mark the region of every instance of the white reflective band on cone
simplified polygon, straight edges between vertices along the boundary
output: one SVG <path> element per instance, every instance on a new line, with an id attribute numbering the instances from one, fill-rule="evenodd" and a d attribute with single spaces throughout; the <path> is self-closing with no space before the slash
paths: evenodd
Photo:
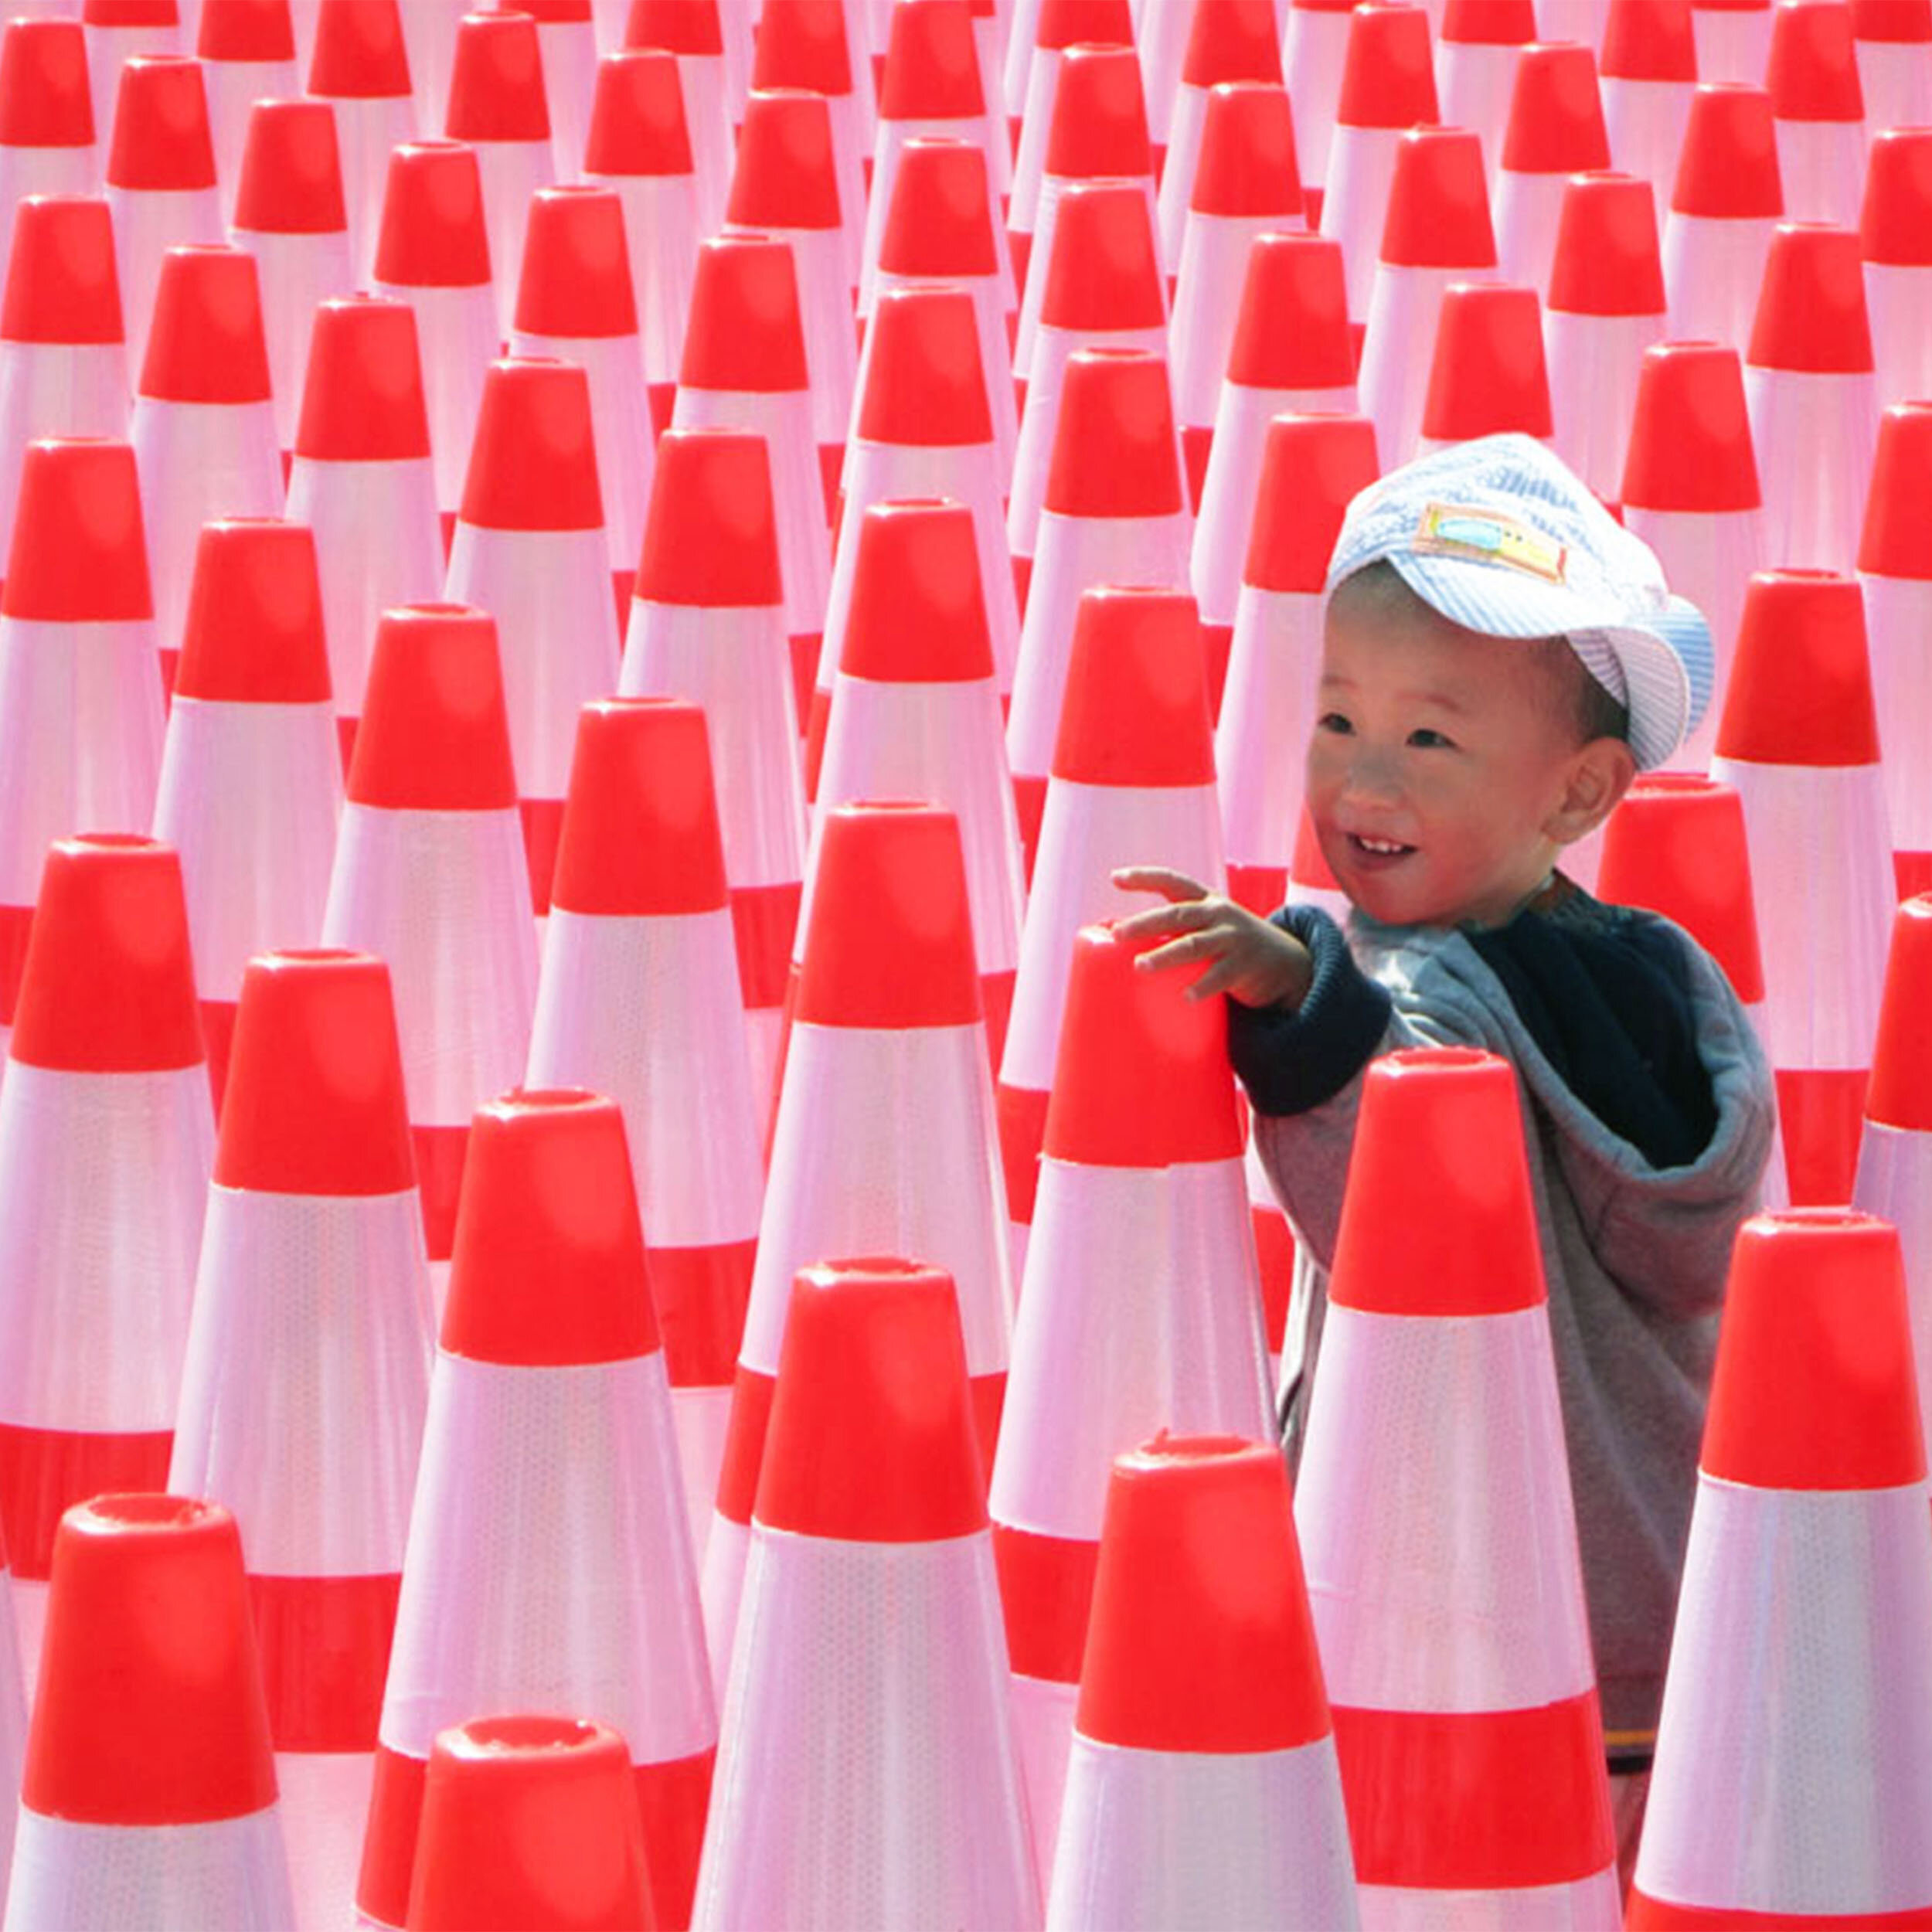
<path id="1" fill-rule="evenodd" d="M 309 360 L 313 321 L 317 308 L 324 300 L 349 294 L 359 285 L 354 276 L 346 230 L 331 233 L 233 231 L 233 242 L 255 258 L 277 444 L 282 450 L 293 449 L 296 437 Z M 203 78 L 221 63 L 203 63 Z"/>
<path id="2" fill-rule="evenodd" d="M 1864 1123 L 1852 1205 L 1892 1223 L 1897 1228 L 1906 1268 L 1915 1363 L 1920 1388 L 1932 1389 L 1932 1134 L 1894 1126 L 1868 1117 Z M 1927 1419 L 1922 1400 L 1921 1423 Z M 1777 1171 L 1776 1152 L 1770 1172 Z"/>
<path id="3" fill-rule="evenodd" d="M 164 253 L 177 245 L 220 244 L 226 240 L 216 189 L 158 190 L 121 188 L 109 182 L 102 190 L 111 211 L 130 382 L 138 382 L 144 365 L 148 338 L 152 323 Z M 152 556 L 156 528 L 151 518 L 146 526 Z M 189 535 L 189 554 L 192 557 L 194 537 Z"/>
<path id="4" fill-rule="evenodd" d="M 1321 642 L 1324 599 L 1319 594 L 1270 591 L 1244 583 L 1238 595 L 1225 698 L 1216 734 L 1216 762 L 1226 856 L 1233 865 L 1288 866 L 1302 808 L 1303 781 L 1300 760 L 1279 755 L 1281 746 L 1306 744 L 1311 731 Z"/>
<path id="5" fill-rule="evenodd" d="M 1932 743 L 1932 668 L 1922 662 L 1923 640 L 1932 633 L 1932 580 L 1860 574 L 1869 638 L 1874 706 L 1887 754 L 1883 760 L 1889 838 L 1894 850 L 1932 851 L 1932 773 L 1913 748 Z"/>
<path id="6" fill-rule="evenodd" d="M 408 301 L 415 311 L 437 499 L 441 509 L 453 515 L 461 503 L 487 367 L 499 351 L 492 289 L 483 284 L 450 287 L 394 285 L 377 281 L 372 285 L 376 294 Z"/>
<path id="7" fill-rule="evenodd" d="M 1358 381 L 1361 411 L 1374 422 L 1376 451 L 1384 473 L 1413 458 L 1419 450 L 1438 325 L 1445 293 L 1451 284 L 1495 282 L 1498 274 L 1493 267 L 1446 268 L 1376 264 L 1368 303 Z"/>
<path id="8" fill-rule="evenodd" d="M 1338 241 L 1342 247 L 1350 319 L 1367 321 L 1373 283 L 1379 275 L 1378 253 L 1402 130 L 1337 124 L 1334 128 L 1327 158 L 1325 176 L 1304 175 L 1304 181 L 1321 180 L 1325 189 L 1318 232 Z M 1384 470 L 1392 468 L 1403 458 L 1379 443 Z M 1298 22 L 1311 18 L 1305 10 L 1297 9 Z M 1338 16 L 1345 32 L 1349 16 Z"/>
<path id="9" fill-rule="evenodd" d="M 1851 571 L 1855 565 L 1866 489 L 1874 458 L 1878 416 L 1876 379 L 1872 374 L 1823 373 L 1761 368 L 1746 363 L 1744 377 L 1751 430 L 1764 493 L 1767 563 L 1774 566 Z"/>
<path id="10" fill-rule="evenodd" d="M 1774 223 L 1771 217 L 1722 218 L 1684 214 L 1672 209 L 1664 219 L 1661 245 L 1662 265 L 1665 281 L 1670 340 L 1707 339 L 1734 345 L 1741 353 L 1750 341 L 1753 317 Z M 1718 16 L 1706 8 L 1692 8 L 1692 22 L 1700 26 Z"/>

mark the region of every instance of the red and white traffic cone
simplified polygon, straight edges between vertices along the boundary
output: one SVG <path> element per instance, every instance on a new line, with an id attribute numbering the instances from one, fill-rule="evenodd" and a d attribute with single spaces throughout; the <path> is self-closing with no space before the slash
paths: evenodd
<path id="1" fill-rule="evenodd" d="M 1660 213 L 1667 205 L 1676 175 L 1697 74 L 1690 0 L 1611 0 L 1598 63 L 1600 94 L 1613 168 L 1651 184 Z"/>
<path id="2" fill-rule="evenodd" d="M 1006 1659 L 981 1472 L 971 1351 L 953 1281 L 941 1264 L 873 1257 L 805 1264 L 790 1290 L 748 1543 L 743 1631 L 726 1700 L 716 1790 L 692 1923 L 706 1932 L 745 1932 L 780 1922 L 854 1927 L 910 1923 L 1037 1927 L 1041 1910 L 1005 1691 Z M 842 1741 L 835 1773 L 801 1780 L 786 1770 L 829 1737 Z"/>
<path id="3" fill-rule="evenodd" d="M 1272 1434 L 1265 1337 L 1234 1088 L 1226 1060 L 1224 1011 L 1189 1000 L 1179 984 L 1136 972 L 1137 947 L 1091 927 L 1066 943 L 1065 1016 L 1053 1074 L 1002 1437 L 988 1498 L 1012 1664 L 1015 1719 L 1040 1863 L 1050 1875 L 1060 1820 L 1111 1459 L 1158 1429 L 1261 1438 Z"/>
<path id="4" fill-rule="evenodd" d="M 1335 1744 L 1281 1454 L 1271 1441 L 1162 1433 L 1114 1461 L 1108 1485 L 1058 1849 L 1053 1862 L 1047 1921 L 1058 1932 L 1096 1932 L 1126 1923 L 1175 1924 L 1198 1912 L 1211 1924 L 1316 1924 L 1349 1932 L 1358 1924 L 1356 1893 Z M 1245 1586 L 1264 1577 L 1266 1587 L 1250 1599 Z"/>
<path id="5" fill-rule="evenodd" d="M 223 517 L 279 517 L 284 509 L 283 479 L 257 270 L 252 256 L 237 248 L 209 245 L 170 250 L 163 262 L 154 316 L 131 416 L 131 438 L 141 477 L 163 673 L 169 683 L 183 636 L 199 532 L 206 522 Z"/>
<path id="6" fill-rule="evenodd" d="M 1767 977 L 1770 1055 L 1776 1075 L 1791 1200 L 1801 1205 L 1843 1202 L 1850 1195 L 1895 893 L 1885 791 L 1859 587 L 1854 580 L 1820 572 L 1767 570 L 1751 578 L 1711 772 L 1738 790 L 1745 815 Z"/>
<path id="7" fill-rule="evenodd" d="M 1662 255 L 1672 339 L 1715 341 L 1743 351 L 1747 347 L 1774 226 L 1783 214 L 1783 196 L 1769 96 L 1756 85 L 1698 86 L 1692 94 L 1663 230 Z"/>
<path id="8" fill-rule="evenodd" d="M 1566 43 L 1532 45 L 1519 58 L 1497 172 L 1495 233 L 1502 273 L 1506 279 L 1546 295 L 1566 181 L 1573 173 L 1608 169 L 1611 162 L 1592 46 Z"/>
<path id="9" fill-rule="evenodd" d="M 155 1493 L 102 1494 L 68 1511 L 56 1536 L 46 1668 L 28 1734 L 21 1811 L 5 1920 L 20 1932 L 56 1925 L 87 1932 L 131 1923 L 221 1925 L 239 1932 L 283 1932 L 295 1921 L 260 1675 L 236 1519 L 220 1505 Z"/>
<path id="10" fill-rule="evenodd" d="M 1932 1857 L 1914 1826 L 1932 1787 L 1932 1682 L 1925 1639 L 1932 1629 L 1932 1556 L 1926 1541 L 1925 1449 L 1914 1383 L 1907 1295 L 1897 1231 L 1869 1216 L 1832 1211 L 1754 1217 L 1740 1231 L 1731 1267 L 1649 1795 L 1627 1923 L 1636 1932 L 1686 1924 L 1906 1923 L 1932 1910 Z M 1777 1577 L 1786 1614 L 1765 1622 L 1751 1601 L 1765 1577 Z M 1734 1762 L 1736 1781 L 1714 1791 L 1708 1766 Z"/>
<path id="11" fill-rule="evenodd" d="M 1764 0 L 1692 0 L 1693 28 L 1699 80 L 1708 83 L 1762 86 L 1766 70 L 1772 28 L 1772 7 Z"/>
<path id="12" fill-rule="evenodd" d="M 202 0 L 201 16 L 193 48 L 202 63 L 223 217 L 232 223 L 253 104 L 259 100 L 288 100 L 300 93 L 295 56 L 295 41 L 287 0 Z"/>
<path id="13" fill-rule="evenodd" d="M 114 121 L 119 87 L 127 62 L 136 56 L 183 56 L 192 52 L 192 43 L 183 41 L 178 0 L 83 0 L 78 11 L 84 29 L 94 118 L 97 128 L 107 128 Z"/>
<path id="14" fill-rule="evenodd" d="M 1746 393 L 1764 493 L 1767 559 L 1775 566 L 1846 570 L 1852 567 L 1876 441 L 1877 406 L 1873 360 L 1856 233 L 1811 224 L 1781 223 L 1774 235 L 1746 359 Z"/>
<path id="15" fill-rule="evenodd" d="M 1436 82 L 1443 124 L 1477 133 L 1482 143 L 1489 190 L 1494 195 L 1519 51 L 1538 38 L 1533 0 L 1446 0 L 1435 50 Z"/>
<path id="16" fill-rule="evenodd" d="M 771 1149 L 768 1182 L 715 1518 L 706 1549 L 703 1597 L 713 1670 L 720 1686 L 743 1676 L 733 1655 L 737 1634 L 756 1629 L 741 1616 L 741 1597 L 792 1277 L 815 1258 L 855 1251 L 920 1254 L 955 1281 L 982 1468 L 991 1464 L 1005 1389 L 1013 1291 L 1004 1232 L 1005 1203 L 964 866 L 954 815 L 934 805 L 845 804 L 825 815 Z"/>
<path id="17" fill-rule="evenodd" d="M 690 302 L 699 235 L 696 180 L 675 56 L 662 50 L 638 49 L 606 55 L 600 63 L 597 88 L 586 151 L 585 180 L 617 192 L 624 208 L 625 233 L 642 353 L 643 374 L 654 434 L 660 434 L 670 421 Z"/>
<path id="18" fill-rule="evenodd" d="M 324 944 L 369 951 L 391 968 L 432 1281 L 450 1258 L 471 1114 L 483 1099 L 516 1080 L 526 1058 L 536 973 L 535 930 L 494 620 L 484 612 L 430 604 L 386 612 L 375 639 L 323 926 Z"/>
<path id="19" fill-rule="evenodd" d="M 1932 116 L 1932 0 L 1853 0 L 1852 9 L 1855 53 L 1869 131 L 1921 126 Z"/>
<path id="20" fill-rule="evenodd" d="M 417 128 L 425 137 L 434 136 L 444 127 L 454 65 L 456 38 L 461 15 L 467 9 L 461 0 L 440 0 L 429 7 L 406 9 L 396 0 L 410 73 Z M 322 10 L 339 3 L 338 0 L 320 0 Z M 375 5 L 385 8 L 385 0 L 374 0 Z"/>
<path id="21" fill-rule="evenodd" d="M 653 49 L 671 52 L 676 59 L 696 182 L 699 238 L 715 235 L 723 225 L 732 166 L 733 130 L 726 94 L 723 35 L 717 0 L 633 0 L 622 43 L 626 49 Z"/>
<path id="22" fill-rule="evenodd" d="M 28 195 L 83 195 L 98 192 L 102 154 L 92 110 L 83 31 L 73 19 L 22 19 L 12 17 L 0 26 L 0 247 L 10 253 L 17 204 Z"/>
<path id="23" fill-rule="evenodd" d="M 590 0 L 532 0 L 514 10 L 530 13 L 536 22 L 547 114 L 551 129 L 553 179 L 560 185 L 578 182 L 582 177 L 596 84 L 598 52 Z"/>
<path id="24" fill-rule="evenodd" d="M 781 1019 L 801 896 L 806 839 L 798 725 L 781 601 L 780 557 L 765 439 L 745 430 L 672 429 L 662 439 L 618 689 L 626 695 L 686 696 L 703 709 L 709 735 L 758 1118 L 767 1119 L 775 1097 Z"/>
<path id="25" fill-rule="evenodd" d="M 1932 343 L 1923 324 L 1932 285 L 1932 129 L 1914 127 L 1886 128 L 1873 135 L 1869 154 L 1859 228 L 1863 276 L 1880 406 L 1932 395 Z"/>
<path id="26" fill-rule="evenodd" d="M 630 1747 L 656 1923 L 669 1929 L 688 1925 L 717 1736 L 665 1366 L 652 1304 L 622 1118 L 614 1100 L 566 1088 L 512 1091 L 478 1109 L 457 1229 L 455 1262 L 434 1365 L 383 1712 L 357 1908 L 379 1926 L 403 1924 L 433 1741 L 461 1712 L 515 1711 L 548 1700 L 618 1730 Z"/>
<path id="27" fill-rule="evenodd" d="M 1190 0 L 1141 0 L 1135 9 L 1135 37 L 1148 110 L 1148 125 L 1155 181 L 1163 170 L 1173 117 L 1176 91 L 1194 6 Z"/>
<path id="28" fill-rule="evenodd" d="M 8 1264 L 0 1298 L 0 1512 L 12 1564 L 28 1683 L 36 1677 L 56 1526 L 70 1505 L 110 1489 L 162 1485 L 168 1465 L 214 1136 L 178 862 L 173 851 L 134 834 L 105 833 L 60 838 L 48 850 L 0 1095 L 0 1250 Z"/>
<path id="29" fill-rule="evenodd" d="M 352 1897 L 427 1397 L 432 1338 L 428 1278 L 387 968 L 368 954 L 315 951 L 267 953 L 250 961 L 241 982 L 230 1087 L 210 1186 L 168 1483 L 177 1493 L 221 1495 L 241 1526 L 300 1926 L 339 1923 Z"/>
<path id="30" fill-rule="evenodd" d="M 328 102 L 335 117 L 355 286 L 366 288 L 374 279 L 391 154 L 397 146 L 415 139 L 420 131 L 400 0 L 321 0 L 305 92 Z"/>
<path id="31" fill-rule="evenodd" d="M 1426 451 L 1452 443 L 1512 430 L 1549 442 L 1553 428 L 1549 388 L 1545 364 L 1540 308 L 1533 289 L 1502 284 L 1456 284 L 1444 291 L 1421 424 L 1421 447 Z"/>
<path id="32" fill-rule="evenodd" d="M 1849 7 L 1818 0 L 1790 0 L 1774 9 L 1765 83 L 1771 100 L 1787 219 L 1856 226 L 1866 163 L 1864 104 L 1854 49 L 1852 20 Z"/>
<path id="33" fill-rule="evenodd" d="M 682 699 L 610 699 L 586 706 L 580 723 L 532 1032 L 527 1079 L 532 1087 L 581 1085 L 610 1095 L 622 1107 L 672 1393 L 687 1512 L 699 1562 L 716 1498 L 734 1371 L 755 1254 L 763 1186 L 761 1122 L 754 1100 L 704 713 Z"/>
<path id="34" fill-rule="evenodd" d="M 250 957 L 272 947 L 312 945 L 319 937 L 334 854 L 342 775 L 312 533 L 299 524 L 223 519 L 206 526 L 199 539 L 180 662 L 163 750 L 154 820 L 154 835 L 179 851 L 212 1089 L 218 1114 L 222 1109 L 238 998 Z"/>
<path id="35" fill-rule="evenodd" d="M 1186 583 L 1192 532 L 1180 471 L 1165 365 L 1146 352 L 1099 349 L 1079 352 L 1069 361 L 1053 461 L 1042 512 L 1037 556 L 1025 607 L 1007 739 L 1022 838 L 1030 863 L 1039 836 L 1072 650 L 1075 615 L 1083 592 L 1094 587 L 1125 583 L 1178 587 Z"/>
<path id="36" fill-rule="evenodd" d="M 1621 1905 L 1600 1719 L 1536 1225 L 1512 1071 L 1505 1060 L 1475 1049 L 1449 1047 L 1394 1053 L 1370 1066 L 1344 1202 L 1296 1495 L 1296 1519 L 1330 1697 L 1366 1924 L 1422 1924 L 1461 1908 L 1494 1923 L 1616 1927 Z M 1423 1413 L 1433 1419 L 1430 1452 L 1421 1454 L 1414 1427 Z"/>
<path id="37" fill-rule="evenodd" d="M 1284 41 L 1284 78 L 1296 107 L 1295 116 L 1299 170 L 1308 198 L 1308 218 L 1311 226 L 1318 223 L 1323 207 L 1349 41 L 1352 32 L 1352 8 L 1347 0 L 1290 0 Z"/>

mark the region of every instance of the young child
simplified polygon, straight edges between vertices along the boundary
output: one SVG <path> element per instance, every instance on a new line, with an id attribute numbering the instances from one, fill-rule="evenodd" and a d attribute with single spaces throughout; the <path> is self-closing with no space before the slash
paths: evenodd
<path id="1" fill-rule="evenodd" d="M 1230 1051 L 1255 1109 L 1257 1145 L 1308 1258 L 1331 1261 L 1364 1070 L 1376 1055 L 1418 1044 L 1473 1043 L 1509 1058 L 1519 1078 L 1604 1718 L 1614 1773 L 1646 1770 L 1661 1699 L 1720 1307 L 1735 1230 L 1754 1206 L 1773 1131 L 1772 1081 L 1752 1027 L 1718 966 L 1682 930 L 1656 915 L 1602 905 L 1554 869 L 1561 851 L 1601 825 L 1638 770 L 1665 763 L 1692 719 L 1693 665 L 1709 679 L 1709 634 L 1690 605 L 1667 595 L 1656 561 L 1541 444 L 1510 435 L 1454 446 L 1397 470 L 1350 505 L 1332 560 L 1305 799 L 1322 854 L 1352 906 L 1345 934 L 1322 912 L 1290 906 L 1265 921 L 1180 875 L 1153 867 L 1117 873 L 1117 884 L 1162 893 L 1171 903 L 1122 922 L 1129 936 L 1172 936 L 1138 964 L 1196 970 L 1192 995 L 1229 995 Z M 1309 1270 L 1301 1390 L 1315 1372 L 1325 1278 Z"/>

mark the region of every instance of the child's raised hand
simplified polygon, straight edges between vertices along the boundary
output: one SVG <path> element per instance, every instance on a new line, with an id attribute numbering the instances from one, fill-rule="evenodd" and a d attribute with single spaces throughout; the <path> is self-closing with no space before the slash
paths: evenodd
<path id="1" fill-rule="evenodd" d="M 1168 903 L 1122 919 L 1113 928 L 1120 937 L 1133 941 L 1175 936 L 1135 960 L 1137 970 L 1159 971 L 1205 964 L 1206 968 L 1187 989 L 1187 997 L 1197 1000 L 1223 992 L 1247 1006 L 1299 1005 L 1312 979 L 1312 960 L 1306 948 L 1290 934 L 1182 872 L 1163 866 L 1119 868 L 1111 875 L 1113 885 L 1123 890 L 1158 893 Z"/>

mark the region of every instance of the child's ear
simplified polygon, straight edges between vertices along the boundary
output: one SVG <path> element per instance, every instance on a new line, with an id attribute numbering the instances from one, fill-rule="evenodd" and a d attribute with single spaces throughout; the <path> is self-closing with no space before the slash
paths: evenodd
<path id="1" fill-rule="evenodd" d="M 1562 801 L 1543 828 L 1549 838 L 1560 845 L 1577 842 L 1597 828 L 1621 801 L 1637 774 L 1634 757 L 1628 744 L 1621 739 L 1605 736 L 1592 740 L 1579 748 L 1569 764 Z"/>

